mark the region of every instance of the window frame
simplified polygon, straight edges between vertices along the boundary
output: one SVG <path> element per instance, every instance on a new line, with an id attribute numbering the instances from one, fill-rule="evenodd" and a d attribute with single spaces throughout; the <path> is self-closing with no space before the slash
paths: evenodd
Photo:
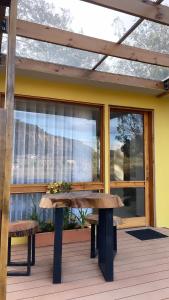
<path id="1" fill-rule="evenodd" d="M 72 184 L 73 191 L 74 190 L 99 190 L 103 191 L 104 189 L 104 135 L 104 104 L 78 101 L 77 100 L 65 99 L 52 98 L 42 97 L 27 95 L 15 94 L 15 99 L 20 100 L 26 99 L 24 100 L 49 101 L 60 102 L 66 104 L 75 104 L 81 106 L 89 106 L 89 107 L 93 106 L 100 109 L 100 118 L 101 122 L 100 127 L 100 146 L 101 144 L 100 151 L 100 181 L 94 182 L 76 182 Z M 47 188 L 47 184 L 39 183 L 41 184 L 11 184 L 11 194 L 32 193 L 42 192 L 45 193 Z M 4 93 L 0 93 L 0 107 L 4 107 Z"/>

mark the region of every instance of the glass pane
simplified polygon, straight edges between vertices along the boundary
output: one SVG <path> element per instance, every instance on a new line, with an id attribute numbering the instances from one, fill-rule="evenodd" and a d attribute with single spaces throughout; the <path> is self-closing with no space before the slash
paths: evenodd
<path id="1" fill-rule="evenodd" d="M 152 65 L 133 61 L 117 58 L 112 57 L 108 57 L 97 69 L 99 71 L 107 72 L 112 73 L 126 75 L 144 78 L 155 80 L 164 80 L 164 79 L 169 77 L 169 68 Z"/>
<path id="2" fill-rule="evenodd" d="M 2 37 L 1 53 L 6 54 L 7 52 L 7 36 L 8 38 L 7 34 L 3 34 Z"/>
<path id="3" fill-rule="evenodd" d="M 59 28 L 82 34 L 90 36 L 107 40 L 116 41 L 136 22 L 138 18 L 95 5 L 78 0 L 41 0 L 37 1 L 27 0 L 19 0 L 18 11 L 18 18 L 21 19 Z"/>
<path id="4" fill-rule="evenodd" d="M 148 50 L 150 50 L 163 53 L 169 53 L 169 27 L 167 26 L 146 20 L 144 20 L 137 28 L 137 29 L 133 31 L 125 41 L 124 43 L 128 45 L 133 46 L 139 47 Z"/>
<path id="5" fill-rule="evenodd" d="M 114 209 L 114 215 L 120 216 L 120 217 L 124 218 L 141 217 L 145 216 L 145 205 L 144 192 L 144 188 L 120 188 L 116 189 L 111 189 L 111 194 L 115 194 L 120 196 L 125 206 L 121 208 L 118 208 Z"/>
<path id="6" fill-rule="evenodd" d="M 132 113 L 126 112 L 119 112 L 111 111 L 110 116 L 110 181 L 133 181 L 144 180 L 144 145 L 143 124 L 144 122 L 143 115 L 139 114 Z"/>
<path id="7" fill-rule="evenodd" d="M 40 221 L 41 222 L 40 227 L 41 230 L 45 231 L 51 227 L 48 226 L 43 226 L 45 225 L 43 222 L 47 223 L 46 225 L 49 224 L 53 223 L 53 210 L 49 209 L 43 209 L 39 208 L 39 206 L 40 200 L 43 195 L 42 193 L 30 193 L 25 194 L 13 194 L 11 195 L 10 204 L 10 221 L 15 222 L 13 221 L 31 219 Z M 75 219 L 74 221 L 76 224 L 83 225 L 84 223 L 83 216 L 85 216 L 92 213 L 93 209 L 89 208 L 85 209 L 77 209 L 73 208 L 75 209 L 71 209 L 72 214 Z M 64 229 L 66 229 L 70 228 L 67 223 L 67 228 Z M 71 222 L 70 219 L 70 215 L 69 218 L 69 223 Z"/>
<path id="8" fill-rule="evenodd" d="M 15 111 L 15 125 L 13 171 L 13 183 L 47 183 L 57 181 L 79 182 L 98 181 L 100 177 L 100 108 L 89 106 L 72 104 L 68 104 L 53 102 L 29 100 L 20 100 L 16 100 Z"/>
<path id="9" fill-rule="evenodd" d="M 90 69 L 94 67 L 97 62 L 103 57 L 102 55 L 90 52 L 80 50 L 62 46 L 52 44 L 44 42 L 18 37 L 17 36 L 16 51 L 16 55 L 19 56 L 37 60 L 48 62 L 55 63 L 82 68 Z M 7 48 L 6 46 L 7 42 L 7 35 L 5 35 L 3 40 L 2 53 L 6 54 Z"/>
<path id="10" fill-rule="evenodd" d="M 53 213 L 51 209 L 40 209 L 39 206 L 39 202 L 42 196 L 42 193 L 33 193 L 31 194 L 15 194 L 11 195 L 10 204 L 10 221 L 23 220 L 32 218 L 34 216 L 35 218 L 35 212 L 37 213 L 40 220 L 47 221 L 53 220 Z"/>

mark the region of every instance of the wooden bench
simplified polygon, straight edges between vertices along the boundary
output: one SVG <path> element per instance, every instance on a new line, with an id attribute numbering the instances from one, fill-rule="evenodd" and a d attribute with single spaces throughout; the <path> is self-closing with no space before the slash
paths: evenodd
<path id="1" fill-rule="evenodd" d="M 97 254 L 98 244 L 98 239 L 99 241 L 98 234 L 98 214 L 91 214 L 87 216 L 86 215 L 86 220 L 91 226 L 91 249 L 90 256 L 91 258 L 95 258 Z M 113 231 L 112 233 L 114 237 L 114 243 L 113 247 L 114 253 L 115 255 L 117 252 L 117 225 L 118 225 L 122 224 L 122 220 L 121 218 L 117 216 L 113 216 Z"/>
<path id="2" fill-rule="evenodd" d="M 8 276 L 29 276 L 31 273 L 31 266 L 35 265 L 35 234 L 38 230 L 39 229 L 38 222 L 31 220 L 27 220 L 23 221 L 19 221 L 15 222 L 9 224 L 8 245 L 8 266 L 26 266 L 27 268 L 25 272 L 23 270 L 22 272 L 8 271 Z M 27 250 L 27 261 L 21 262 L 22 261 L 16 262 L 11 261 L 11 238 L 15 237 L 26 237 L 24 236 L 28 237 Z"/>

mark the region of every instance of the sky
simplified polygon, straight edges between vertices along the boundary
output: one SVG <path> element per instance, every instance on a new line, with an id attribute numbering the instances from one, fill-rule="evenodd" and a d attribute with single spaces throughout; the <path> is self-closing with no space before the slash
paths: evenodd
<path id="1" fill-rule="evenodd" d="M 126 30 L 130 28 L 136 20 L 137 18 L 118 12 L 95 5 L 91 4 L 78 0 L 47 0 L 55 5 L 57 11 L 61 8 L 66 8 L 70 10 L 70 13 L 73 18 L 71 26 L 75 32 L 77 29 L 83 28 L 84 34 L 102 38 L 109 40 L 117 41 L 119 39 L 115 34 L 112 24 L 115 18 L 119 17 L 123 23 Z"/>
<path id="2" fill-rule="evenodd" d="M 79 0 L 46 0 L 46 2 L 54 6 L 54 11 L 58 13 L 63 11 L 61 9 L 69 9 L 72 20 L 71 27 L 72 31 L 81 33 L 82 29 L 84 34 L 89 36 L 96 37 L 113 41 L 117 41 L 119 38 L 116 33 L 116 31 L 112 24 L 115 18 L 119 17 L 123 24 L 126 30 L 121 30 L 121 36 L 128 29 L 137 21 L 137 18 L 129 15 L 118 12 L 105 8 L 92 4 L 87 3 Z M 28 0 L 26 1 L 32 1 Z M 30 7 L 31 10 L 31 4 Z"/>
<path id="3" fill-rule="evenodd" d="M 15 111 L 15 119 L 25 123 L 26 124 L 36 125 L 47 133 L 51 134 L 55 136 L 59 136 L 71 139 L 72 138 L 73 138 L 82 142 L 87 145 L 88 145 L 96 150 L 97 146 L 96 133 L 96 121 L 94 120 L 90 120 L 83 118 L 70 117 L 66 116 L 50 114 L 46 114 L 33 112 Z"/>
<path id="4" fill-rule="evenodd" d="M 117 42 L 122 35 L 139 19 L 130 15 L 129 15 L 105 8 L 79 0 L 45 0 L 49 5 L 53 6 L 55 12 L 62 15 L 63 9 L 67 9 L 69 11 L 71 18 L 71 22 L 69 25 L 71 31 L 78 33 L 82 33 L 89 36 Z M 98 70 L 113 73 L 123 74 L 152 79 L 157 80 L 164 80 L 168 75 L 168 70 L 164 68 L 136 62 L 132 62 L 132 68 L 128 68 L 128 73 L 126 68 L 122 71 L 120 62 L 122 62 L 124 66 L 129 64 L 131 62 L 116 58 L 108 57 Z M 91 53 L 86 53 L 90 58 L 86 64 L 85 55 L 83 60 L 82 58 L 74 60 L 68 59 L 72 56 L 76 56 L 77 50 L 70 49 L 70 53 L 69 53 L 69 47 L 62 57 L 55 57 L 48 55 L 47 57 L 47 61 L 62 64 L 91 69 L 100 60 L 102 56 Z M 30 57 L 22 46 L 25 40 L 21 37 L 17 43 L 17 55 L 28 57 Z M 34 52 L 33 50 L 31 58 L 35 59 L 46 60 L 46 58 L 39 57 L 35 46 Z M 27 20 L 31 11 L 31 0 L 25 0 L 30 4 L 30 8 L 23 19 Z M 133 68 L 141 67 L 144 72 L 134 72 Z M 57 45 L 52 45 L 54 50 L 65 48 Z M 5 37 L 4 35 L 3 44 L 3 53 L 6 53 L 5 41 Z M 46 48 L 44 48 L 44 52 L 46 53 L 50 52 L 48 48 L 49 44 L 46 44 Z M 163 4 L 169 6 L 169 0 L 164 0 Z M 45 17 L 41 24 L 50 25 L 46 23 Z M 56 28 L 58 24 L 57 17 L 56 19 Z M 39 45 L 43 44 L 39 41 Z M 21 4 L 25 1 L 22 0 Z M 34 43 L 37 45 L 38 42 Z M 79 54 L 80 50 L 78 50 Z M 62 28 L 65 29 L 69 28 Z M 51 51 L 51 44 L 50 49 Z"/>

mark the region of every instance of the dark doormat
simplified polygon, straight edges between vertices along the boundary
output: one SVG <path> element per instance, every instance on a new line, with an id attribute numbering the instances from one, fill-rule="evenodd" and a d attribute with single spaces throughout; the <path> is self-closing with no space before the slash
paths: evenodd
<path id="1" fill-rule="evenodd" d="M 125 232 L 141 240 L 148 240 L 153 239 L 164 238 L 168 237 L 168 236 L 151 229 L 142 229 L 138 230 L 128 231 Z"/>

